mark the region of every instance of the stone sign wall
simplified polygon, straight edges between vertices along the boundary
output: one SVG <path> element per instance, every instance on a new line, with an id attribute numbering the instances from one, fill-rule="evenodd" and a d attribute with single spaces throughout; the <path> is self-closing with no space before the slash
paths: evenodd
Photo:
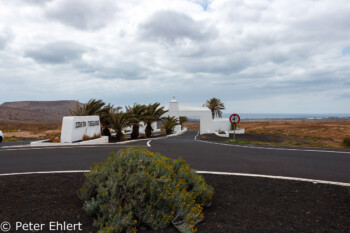
<path id="1" fill-rule="evenodd" d="M 70 143 L 82 140 L 83 136 L 86 135 L 92 138 L 95 135 L 100 135 L 101 133 L 100 122 L 99 116 L 66 116 L 68 117 L 63 117 L 61 135 L 61 143 Z"/>

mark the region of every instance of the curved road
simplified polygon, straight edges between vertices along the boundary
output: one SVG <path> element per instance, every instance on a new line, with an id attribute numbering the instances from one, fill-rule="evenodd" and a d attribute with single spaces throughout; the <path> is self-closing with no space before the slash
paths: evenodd
<path id="1" fill-rule="evenodd" d="M 149 141 L 145 140 L 126 144 L 125 145 L 117 144 L 86 146 L 35 147 L 4 148 L 0 148 L 0 174 L 9 173 L 47 171 L 82 170 L 87 170 L 94 162 L 103 161 L 106 159 L 111 151 L 116 151 L 127 146 L 133 146 L 138 145 L 145 147 L 154 152 L 159 152 L 166 156 L 173 158 L 183 157 L 193 168 L 198 170 L 228 172 L 283 176 L 313 179 L 350 183 L 350 151 L 348 150 L 284 147 L 278 147 L 235 145 L 226 145 L 195 140 L 196 132 L 192 130 L 180 136 L 172 137 L 161 139 L 153 139 Z"/>

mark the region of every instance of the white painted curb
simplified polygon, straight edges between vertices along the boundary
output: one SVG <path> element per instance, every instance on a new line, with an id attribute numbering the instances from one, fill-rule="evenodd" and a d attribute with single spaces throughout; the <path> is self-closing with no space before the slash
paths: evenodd
<path id="1" fill-rule="evenodd" d="M 151 139 L 147 138 L 143 139 L 131 140 L 120 142 L 112 143 L 108 143 L 108 139 L 107 138 L 107 142 L 99 143 L 93 143 L 94 140 L 92 140 L 76 143 L 45 143 L 43 142 L 48 140 L 42 140 L 33 142 L 29 145 L 25 145 L 5 146 L 1 147 L 0 149 L 4 149 L 9 150 L 13 149 L 14 150 L 18 150 L 15 148 L 20 148 L 37 149 L 41 147 L 46 148 L 56 148 L 60 147 L 65 148 L 72 148 L 66 146 L 75 146 L 88 145 L 86 146 L 92 145 L 90 146 L 97 145 L 122 145 L 135 142 L 148 140 L 147 145 L 147 146 L 151 148 L 150 141 L 155 140 L 164 139 L 169 137 L 178 136 L 186 132 L 188 130 L 186 129 L 173 134 Z"/>
<path id="2" fill-rule="evenodd" d="M 39 146 L 46 147 L 55 146 L 80 145 L 93 145 L 104 144 L 108 143 L 108 136 L 102 136 L 102 137 L 95 139 L 84 141 L 73 143 L 50 143 L 46 141 L 48 140 L 43 140 L 35 141 L 30 143 L 30 146 L 35 146 L 35 147 Z"/>
<path id="3" fill-rule="evenodd" d="M 0 174 L 0 176 L 7 176 L 24 175 L 41 174 L 53 174 L 70 173 L 86 173 L 91 171 L 89 170 L 68 170 L 66 171 L 47 171 L 31 172 L 14 173 L 10 173 Z"/>
<path id="4" fill-rule="evenodd" d="M 318 183 L 323 184 L 337 185 L 341 186 L 345 186 L 350 187 L 350 183 L 338 182 L 321 180 L 309 179 L 305 178 L 289 177 L 282 176 L 262 175 L 258 174 L 238 173 L 222 172 L 208 171 L 197 171 L 197 173 L 202 174 L 208 174 L 221 175 L 240 176 L 250 177 L 267 178 L 274 179 L 289 180 L 293 181 L 310 182 L 316 184 Z"/>
<path id="5" fill-rule="evenodd" d="M 319 180 L 303 178 L 291 177 L 280 176 L 264 175 L 257 174 L 241 173 L 220 172 L 212 171 L 195 171 L 199 174 L 208 174 L 219 175 L 240 176 L 251 177 L 262 178 L 266 178 L 284 180 L 296 181 L 313 183 L 314 184 L 324 184 L 341 186 L 350 187 L 350 183 Z M 0 177 L 3 176 L 26 175 L 37 174 L 52 174 L 73 173 L 86 173 L 91 171 L 89 170 L 69 170 L 67 171 L 50 171 L 32 172 L 14 173 L 10 173 L 0 174 Z"/>

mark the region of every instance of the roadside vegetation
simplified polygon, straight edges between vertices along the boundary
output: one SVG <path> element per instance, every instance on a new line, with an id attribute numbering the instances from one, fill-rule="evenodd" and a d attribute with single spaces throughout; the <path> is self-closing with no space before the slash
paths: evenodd
<path id="1" fill-rule="evenodd" d="M 173 122 L 169 125 L 169 119 L 162 117 L 167 111 L 157 102 L 146 105 L 142 104 L 135 104 L 131 106 L 125 106 L 125 111 L 123 111 L 123 107 L 107 104 L 101 99 L 91 99 L 84 104 L 77 102 L 76 106 L 68 111 L 73 116 L 79 116 L 98 115 L 100 118 L 102 136 L 107 136 L 114 141 L 120 141 L 127 140 L 124 134 L 129 130 L 124 129 L 131 126 L 131 132 L 130 139 L 147 138 L 154 137 L 152 125 L 153 122 L 161 122 L 163 132 L 172 133 L 174 128 L 178 123 L 178 121 L 174 126 Z M 60 142 L 61 122 L 58 123 L 48 123 L 40 124 L 36 123 L 0 124 L 0 128 L 3 132 L 5 137 L 5 142 L 14 141 L 49 139 L 50 142 Z M 144 133 L 141 136 L 139 131 L 141 124 L 146 127 Z M 158 135 L 162 135 L 165 133 L 161 133 Z M 86 136 L 84 139 L 81 140 L 86 140 Z M 185 118 L 181 120 L 187 120 Z"/>
<path id="2" fill-rule="evenodd" d="M 185 116 L 180 116 L 179 119 L 179 124 L 181 125 L 181 129 L 185 128 L 184 127 L 184 125 L 188 120 L 189 119 Z"/>
<path id="3" fill-rule="evenodd" d="M 98 163 L 93 166 L 90 173 L 85 173 L 86 180 L 82 188 L 78 191 L 78 195 L 84 202 L 84 209 L 90 216 L 94 217 L 94 226 L 98 228 L 100 232 L 136 232 L 140 229 L 150 228 L 154 230 L 167 228 L 172 223 L 180 232 L 185 233 L 197 232 L 196 225 L 204 219 L 203 208 L 210 205 L 214 191 L 212 187 L 206 183 L 203 177 L 190 168 L 184 160 L 180 159 L 174 160 L 163 156 L 158 153 L 151 152 L 144 148 L 139 148 L 131 147 L 131 148 L 120 150 L 118 154 L 112 153 L 105 163 Z"/>
<path id="4" fill-rule="evenodd" d="M 163 121 L 162 121 L 164 129 L 165 129 L 167 135 L 172 134 L 175 126 L 180 125 L 180 123 L 178 119 L 176 117 L 172 116 L 170 116 L 163 118 Z"/>
<path id="5" fill-rule="evenodd" d="M 153 137 L 153 132 L 152 123 L 158 121 L 162 120 L 161 116 L 167 112 L 164 108 L 160 106 L 160 103 L 155 103 L 147 105 L 143 105 L 135 103 L 133 106 L 125 106 L 125 112 L 121 106 L 115 106 L 110 104 L 106 105 L 102 100 L 91 99 L 86 103 L 82 105 L 81 104 L 77 104 L 75 109 L 71 109 L 70 113 L 75 116 L 97 115 L 100 116 L 100 119 L 102 127 L 102 135 L 112 137 L 111 129 L 116 133 L 115 140 L 118 141 L 122 141 L 127 140 L 124 134 L 124 129 L 130 126 L 132 128 L 131 132 L 130 139 L 137 139 L 141 137 Z M 145 134 L 141 136 L 139 130 L 141 124 L 146 125 Z"/>
<path id="6" fill-rule="evenodd" d="M 162 119 L 161 117 L 168 111 L 163 109 L 165 108 L 160 106 L 160 103 L 157 102 L 158 103 L 150 104 L 147 107 L 146 105 L 146 109 L 145 116 L 146 114 L 145 121 L 146 123 L 145 136 L 148 138 L 152 136 L 153 129 L 151 125 L 154 122 L 158 121 Z"/>
<path id="7" fill-rule="evenodd" d="M 342 143 L 344 147 L 346 147 L 350 148 L 350 137 L 345 137 L 347 138 L 344 138 Z"/>

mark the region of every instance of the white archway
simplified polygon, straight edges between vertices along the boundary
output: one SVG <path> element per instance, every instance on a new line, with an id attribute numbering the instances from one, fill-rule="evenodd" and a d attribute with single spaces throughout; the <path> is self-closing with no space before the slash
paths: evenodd
<path id="1" fill-rule="evenodd" d="M 178 118 L 181 116 L 192 117 L 199 117 L 200 119 L 200 134 L 214 133 L 215 131 L 220 130 L 230 130 L 230 124 L 229 120 L 225 118 L 217 119 L 212 119 L 212 115 L 210 110 L 206 107 L 179 106 L 179 105 L 178 101 L 174 98 L 169 102 L 168 112 L 164 115 L 167 116 L 174 116 Z M 176 126 L 174 130 L 176 132 L 180 131 L 181 130 L 181 126 Z"/>

